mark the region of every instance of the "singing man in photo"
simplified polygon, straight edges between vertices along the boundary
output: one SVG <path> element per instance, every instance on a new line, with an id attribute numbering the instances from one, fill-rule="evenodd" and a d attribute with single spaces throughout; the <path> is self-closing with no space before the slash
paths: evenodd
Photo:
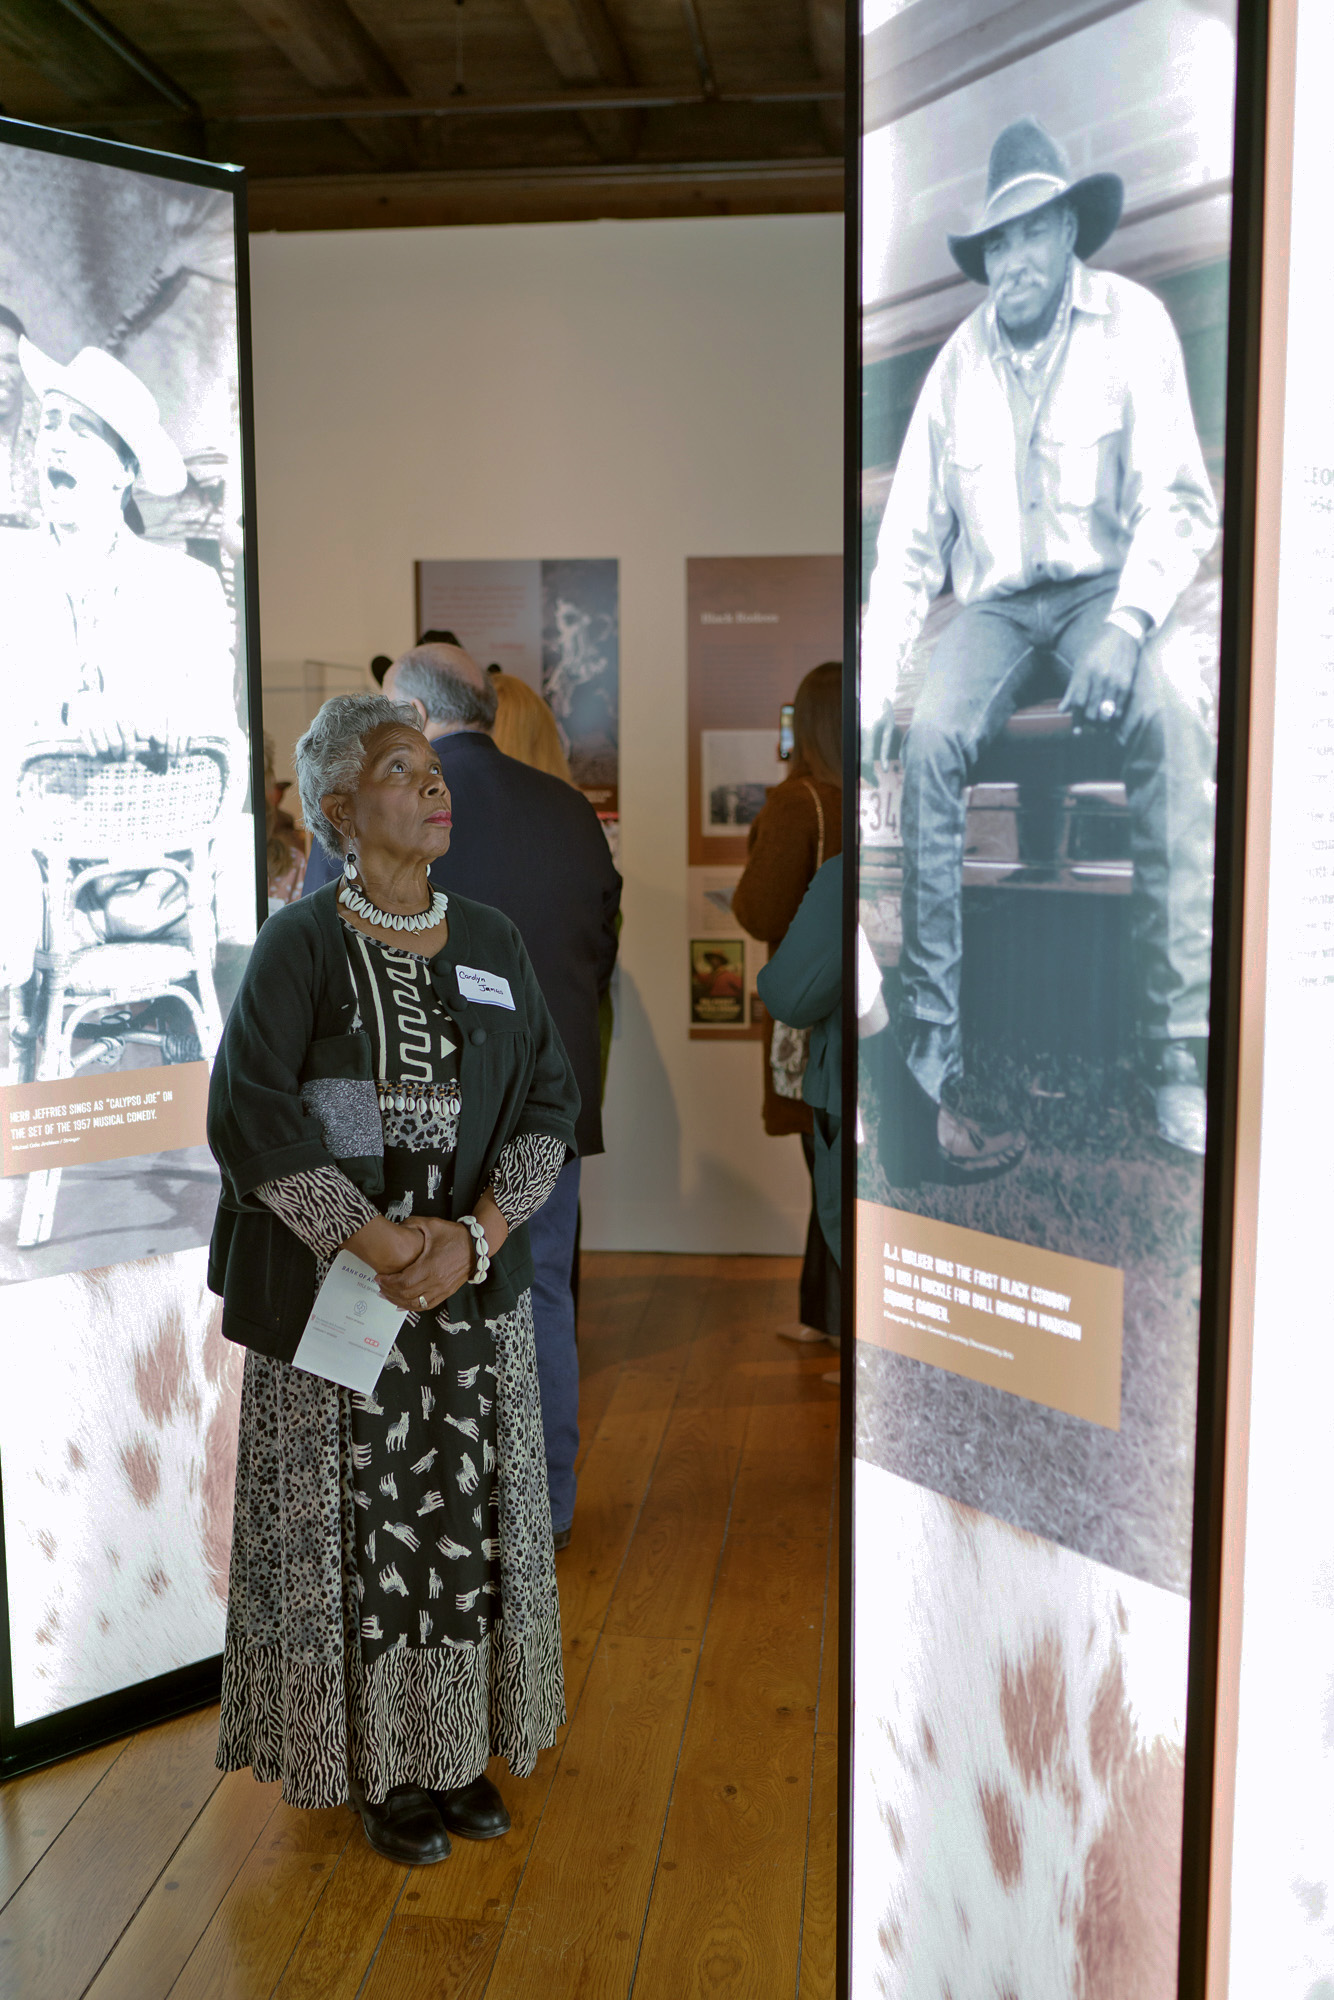
<path id="1" fill-rule="evenodd" d="M 934 647 L 903 750 L 902 1015 L 896 1025 L 907 1067 L 935 1106 L 938 1166 L 950 1180 L 980 1179 L 1013 1166 L 1025 1150 L 1022 1132 L 988 1130 L 958 1110 L 965 793 L 978 760 L 1040 677 L 1054 675 L 1074 724 L 1102 731 L 1117 741 L 1130 818 L 1141 1065 L 1161 1139 L 1193 1155 L 1204 1152 L 1205 1102 L 1199 1056 L 1208 1031 L 1213 835 L 1213 745 L 1201 711 L 1197 646 L 1173 612 L 1218 537 L 1218 516 L 1191 410 L 1181 347 L 1164 306 L 1138 283 L 1087 264 L 1120 222 L 1124 185 L 1109 172 L 1074 179 L 1061 149 L 1034 118 L 1022 118 L 1002 131 L 991 152 L 985 208 L 973 232 L 947 239 L 956 264 L 989 295 L 952 335 L 933 365 L 910 422 L 880 532 L 863 639 L 864 723 L 877 743 L 929 606 L 950 577 L 959 611 Z"/>

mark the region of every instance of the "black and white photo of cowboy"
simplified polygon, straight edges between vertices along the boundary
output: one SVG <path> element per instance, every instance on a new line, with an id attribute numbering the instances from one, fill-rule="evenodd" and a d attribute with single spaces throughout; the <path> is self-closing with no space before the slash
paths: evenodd
<path id="1" fill-rule="evenodd" d="M 910 1075 L 936 1113 L 934 1142 L 940 1176 L 965 1183 L 1006 1172 L 1024 1155 L 1026 1134 L 969 1117 L 961 1103 L 964 831 L 968 789 L 980 759 L 1022 704 L 1052 694 L 1075 727 L 1113 746 L 1129 814 L 1138 1065 L 1158 1138 L 1179 1155 L 1203 1154 L 1214 827 L 1213 744 L 1200 695 L 1199 636 L 1185 629 L 1177 607 L 1219 539 L 1219 514 L 1191 407 L 1181 343 L 1164 304 L 1140 282 L 1090 264 L 1122 218 L 1123 182 L 1114 172 L 1073 173 L 1061 146 L 1032 115 L 1004 127 L 990 150 L 984 202 L 972 228 L 947 240 L 955 266 L 987 293 L 935 357 L 909 422 L 877 540 L 862 641 L 862 718 L 869 760 L 884 754 L 900 682 L 933 602 L 950 587 L 958 610 L 931 652 L 902 747 L 902 934 L 896 1036 Z"/>

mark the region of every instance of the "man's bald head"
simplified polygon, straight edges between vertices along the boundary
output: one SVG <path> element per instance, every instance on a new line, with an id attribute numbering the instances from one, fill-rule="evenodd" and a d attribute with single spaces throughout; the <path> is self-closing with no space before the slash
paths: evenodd
<path id="1" fill-rule="evenodd" d="M 432 737 L 468 729 L 490 732 L 495 719 L 498 697 L 490 677 L 462 646 L 431 642 L 416 646 L 399 657 L 385 674 L 384 691 L 393 700 L 412 702 L 421 712 L 425 732 Z"/>

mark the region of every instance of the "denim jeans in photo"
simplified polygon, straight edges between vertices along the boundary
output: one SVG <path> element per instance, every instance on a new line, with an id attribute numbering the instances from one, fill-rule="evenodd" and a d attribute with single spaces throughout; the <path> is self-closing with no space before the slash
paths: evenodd
<path id="1" fill-rule="evenodd" d="M 1120 580 L 1111 576 L 1042 585 L 965 607 L 934 648 L 906 740 L 903 761 L 903 942 L 900 961 L 905 1057 L 918 1082 L 933 1102 L 961 1071 L 960 1002 L 965 792 L 980 755 L 996 739 L 1039 675 L 1053 676 L 1064 689 L 1081 657 L 1103 628 Z M 1208 1036 L 1214 822 L 1214 748 L 1191 689 L 1195 649 L 1170 618 L 1143 646 L 1125 709 L 1115 725 L 1129 812 L 1134 875 L 1131 917 L 1140 999 L 1140 1035 L 1148 1041 Z"/>

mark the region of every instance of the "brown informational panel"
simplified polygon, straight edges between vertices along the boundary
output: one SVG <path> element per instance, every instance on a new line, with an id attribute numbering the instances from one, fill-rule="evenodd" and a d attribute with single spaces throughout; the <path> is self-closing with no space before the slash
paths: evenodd
<path id="1" fill-rule="evenodd" d="M 858 1268 L 857 1328 L 860 1339 L 1115 1431 L 1120 1425 L 1122 1354 L 1123 1275 L 1120 1270 L 900 1210 L 879 1209 L 867 1202 L 859 1215 L 864 1230 L 880 1225 L 883 1261 L 878 1273 L 868 1245 Z"/>
<path id="2" fill-rule="evenodd" d="M 1228 358 L 1246 352 L 1247 206 L 1233 242 L 1237 9 L 1223 0 L 1016 9 L 992 0 L 862 0 L 851 122 L 860 127 L 851 254 L 862 306 L 850 363 L 849 508 L 861 524 L 849 608 L 858 623 L 859 847 L 848 912 L 878 963 L 880 1010 L 860 987 L 844 1018 L 857 1101 L 845 1114 L 845 1299 L 855 1306 L 855 1350 L 842 1363 L 849 1508 L 844 1991 L 856 2000 L 988 1993 L 1164 1999 L 1201 1990 L 1191 1966 L 1202 1936 L 1198 1861 L 1208 1842 L 1198 1774 L 1212 1747 L 1210 1492 L 1219 1329 L 1207 1307 L 1218 1268 L 1231 984 L 1213 966 L 1229 965 L 1239 672 L 1235 595 L 1251 571 L 1244 451 L 1254 413 Z"/>
<path id="3" fill-rule="evenodd" d="M 763 1016 L 754 989 L 766 948 L 746 938 L 730 913 L 730 894 L 745 863 L 749 830 L 769 791 L 786 777 L 787 767 L 779 757 L 780 712 L 811 667 L 842 656 L 843 566 L 839 556 L 750 557 L 689 558 L 687 564 L 688 892 L 689 896 L 691 1039 L 756 1039 L 763 1033 Z"/>
<path id="4" fill-rule="evenodd" d="M 196 1145 L 204 1128 L 210 1067 L 202 1061 L 120 1071 L 91 1082 L 88 1077 L 0 1087 L 0 1140 L 4 1176 L 68 1169 Z"/>

